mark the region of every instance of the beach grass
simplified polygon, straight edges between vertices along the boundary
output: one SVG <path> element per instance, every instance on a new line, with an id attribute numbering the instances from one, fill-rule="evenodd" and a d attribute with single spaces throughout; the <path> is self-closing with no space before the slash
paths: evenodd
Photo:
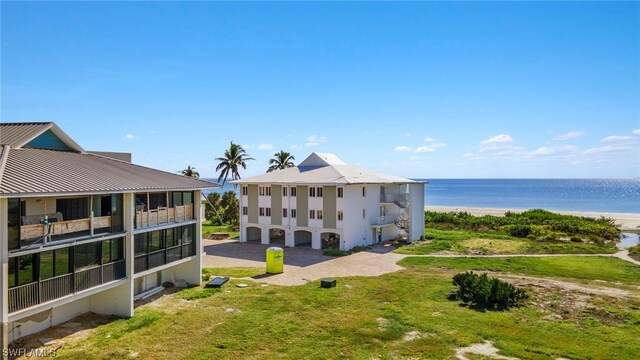
<path id="1" fill-rule="evenodd" d="M 192 288 L 162 297 L 160 306 L 154 302 L 137 307 L 134 318 L 117 320 L 99 327 L 86 338 L 71 341 L 57 351 L 57 359 L 94 359 L 121 358 L 154 359 L 161 357 L 180 359 L 297 359 L 304 358 L 327 359 L 390 359 L 413 358 L 446 359 L 454 358 L 456 349 L 490 340 L 502 355 L 528 359 L 570 358 L 574 359 L 601 358 L 634 359 L 640 351 L 640 314 L 638 297 L 611 297 L 603 295 L 585 295 L 552 287 L 541 291 L 535 287 L 525 287 L 531 297 L 526 306 L 502 312 L 472 310 L 448 298 L 455 289 L 451 279 L 453 274 L 468 269 L 502 271 L 525 275 L 562 277 L 566 280 L 576 277 L 601 288 L 607 285 L 595 280 L 619 281 L 630 284 L 640 283 L 640 266 L 625 263 L 617 259 L 590 257 L 566 257 L 543 259 L 479 259 L 405 258 L 401 263 L 407 269 L 378 277 L 355 277 L 339 278 L 337 288 L 321 289 L 317 283 L 289 287 L 253 285 L 242 290 L 233 286 L 240 281 L 232 279 L 221 291 L 201 294 L 202 288 Z"/>
<path id="2" fill-rule="evenodd" d="M 397 253 L 413 255 L 436 254 L 440 253 L 457 254 L 497 255 L 504 254 L 609 254 L 619 251 L 613 243 L 590 243 L 566 241 L 556 241 L 536 240 L 528 238 L 518 238 L 505 233 L 461 230 L 443 230 L 430 228 L 425 231 L 425 240 L 414 242 L 396 249 Z"/>
<path id="3" fill-rule="evenodd" d="M 638 261 L 640 261 L 640 245 L 636 245 L 629 248 L 629 256 L 634 259 Z"/>

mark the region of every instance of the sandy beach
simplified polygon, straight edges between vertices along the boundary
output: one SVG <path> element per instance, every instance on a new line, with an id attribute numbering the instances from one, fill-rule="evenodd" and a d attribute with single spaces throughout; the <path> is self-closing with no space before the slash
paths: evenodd
<path id="1" fill-rule="evenodd" d="M 640 214 L 622 213 L 594 212 L 561 211 L 560 211 L 552 211 L 557 213 L 587 217 L 598 218 L 602 216 L 614 219 L 622 231 L 627 231 L 640 232 Z M 502 216 L 507 211 L 515 212 L 518 213 L 526 210 L 520 209 L 509 209 L 487 208 L 459 207 L 449 206 L 425 206 L 425 210 L 442 212 L 459 211 L 465 211 L 473 215 L 487 215 Z"/>

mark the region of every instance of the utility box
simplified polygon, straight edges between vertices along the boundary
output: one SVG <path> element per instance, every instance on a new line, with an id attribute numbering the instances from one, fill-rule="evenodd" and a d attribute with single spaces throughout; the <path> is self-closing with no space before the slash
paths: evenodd
<path id="1" fill-rule="evenodd" d="M 279 247 L 269 247 L 266 251 L 266 272 L 272 274 L 283 273 L 284 263 L 284 250 Z"/>

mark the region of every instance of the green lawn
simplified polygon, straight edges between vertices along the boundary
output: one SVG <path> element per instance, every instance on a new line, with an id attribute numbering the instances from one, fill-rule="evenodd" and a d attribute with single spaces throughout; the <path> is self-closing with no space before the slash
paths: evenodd
<path id="1" fill-rule="evenodd" d="M 396 252 L 404 254 L 416 255 L 441 253 L 476 254 L 583 254 L 606 253 L 616 253 L 617 249 L 614 244 L 598 244 L 576 243 L 568 241 L 544 241 L 519 238 L 497 232 L 478 232 L 462 230 L 448 230 L 428 229 L 424 232 L 426 240 L 415 242 L 397 249 Z"/>
<path id="2" fill-rule="evenodd" d="M 197 288 L 186 289 L 137 308 L 134 318 L 113 321 L 100 327 L 87 339 L 68 343 L 57 351 L 57 357 L 63 359 L 106 359 L 135 357 L 141 359 L 171 358 L 176 359 L 302 359 L 406 359 L 410 358 L 453 359 L 456 348 L 491 340 L 502 354 L 527 359 L 555 359 L 560 357 L 574 359 L 635 359 L 640 351 L 640 297 L 615 298 L 596 295 L 579 298 L 580 302 L 569 302 L 576 294 L 558 289 L 530 290 L 532 296 L 527 306 L 504 312 L 478 312 L 446 299 L 454 289 L 450 277 L 457 272 L 468 269 L 484 269 L 496 271 L 511 271 L 528 275 L 618 281 L 631 285 L 640 285 L 640 267 L 610 258 L 564 257 L 539 259 L 477 259 L 407 258 L 400 263 L 408 269 L 378 277 L 359 277 L 339 278 L 337 288 L 320 289 L 317 281 L 302 286 L 282 287 L 232 279 L 221 291 L 210 291 Z M 233 286 L 240 281 L 251 286 L 243 290 Z M 588 304 L 580 308 L 575 304 Z M 634 295 L 640 296 L 637 287 Z"/>
<path id="3" fill-rule="evenodd" d="M 202 231 L 203 237 L 207 237 L 210 233 L 228 233 L 230 239 L 239 239 L 239 231 L 231 231 L 230 226 L 226 225 L 219 226 L 211 225 L 209 221 L 203 221 L 202 226 Z"/>
<path id="4" fill-rule="evenodd" d="M 233 268 L 203 268 L 203 279 L 213 276 L 226 276 L 234 278 L 239 278 L 250 277 L 266 273 L 264 268 L 242 267 L 235 267 Z"/>

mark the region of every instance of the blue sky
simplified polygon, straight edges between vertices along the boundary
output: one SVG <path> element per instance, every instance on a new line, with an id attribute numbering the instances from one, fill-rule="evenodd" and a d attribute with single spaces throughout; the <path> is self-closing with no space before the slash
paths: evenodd
<path id="1" fill-rule="evenodd" d="M 133 152 L 134 162 L 175 172 L 191 163 L 205 178 L 214 176 L 215 158 L 221 155 L 231 140 L 244 145 L 254 158 L 244 175 L 264 173 L 269 158 L 280 149 L 291 151 L 299 162 L 313 151 L 335 153 L 346 162 L 411 178 L 640 178 L 640 4 L 636 3 L 151 3 L 2 3 L 1 121 L 55 121 L 86 149 Z"/>

